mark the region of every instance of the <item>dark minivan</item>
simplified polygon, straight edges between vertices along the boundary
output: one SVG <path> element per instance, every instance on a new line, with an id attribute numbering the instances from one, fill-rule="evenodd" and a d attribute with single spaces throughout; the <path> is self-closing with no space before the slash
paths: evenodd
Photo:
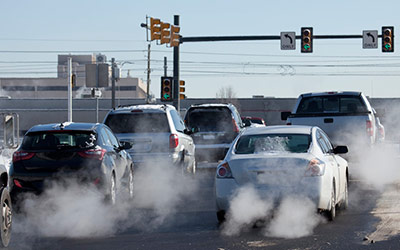
<path id="1" fill-rule="evenodd" d="M 185 115 L 185 122 L 188 128 L 193 132 L 192 136 L 196 147 L 195 156 L 196 154 L 196 161 L 200 161 L 204 160 L 209 161 L 217 161 L 223 159 L 232 142 L 244 127 L 239 113 L 233 104 L 201 104 L 199 105 L 194 105 L 190 106 Z"/>

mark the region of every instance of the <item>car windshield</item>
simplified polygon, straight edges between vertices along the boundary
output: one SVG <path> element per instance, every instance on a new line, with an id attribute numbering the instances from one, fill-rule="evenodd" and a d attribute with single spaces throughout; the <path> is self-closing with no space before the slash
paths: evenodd
<path id="1" fill-rule="evenodd" d="M 311 136 L 306 134 L 259 134 L 255 135 L 245 135 L 239 138 L 235 148 L 235 154 L 249 154 L 268 153 L 281 152 L 300 153 L 304 153 L 308 151 L 310 144 L 311 140 Z"/>
<path id="2" fill-rule="evenodd" d="M 29 150 L 57 149 L 64 148 L 70 148 L 74 147 L 79 148 L 83 148 L 94 147 L 96 139 L 96 135 L 92 132 L 83 131 L 64 131 L 60 132 L 46 131 L 40 132 L 35 132 L 25 135 L 24 139 L 21 145 L 22 149 Z"/>
<path id="3" fill-rule="evenodd" d="M 232 130 L 233 123 L 232 122 L 232 116 L 227 108 L 205 108 L 203 109 L 194 109 L 190 110 L 186 120 L 189 129 L 197 128 L 199 132 L 212 132 Z"/>
<path id="4" fill-rule="evenodd" d="M 336 95 L 334 96 L 319 96 L 305 97 L 302 99 L 297 111 L 298 114 L 307 113 L 335 112 L 336 113 L 362 113 L 367 111 L 366 105 L 365 105 L 360 96 L 344 96 Z"/>
<path id="5" fill-rule="evenodd" d="M 150 133 L 169 132 L 169 126 L 167 118 L 166 113 L 132 113 L 130 114 L 112 114 L 107 117 L 105 124 L 111 128 L 114 133 Z"/>

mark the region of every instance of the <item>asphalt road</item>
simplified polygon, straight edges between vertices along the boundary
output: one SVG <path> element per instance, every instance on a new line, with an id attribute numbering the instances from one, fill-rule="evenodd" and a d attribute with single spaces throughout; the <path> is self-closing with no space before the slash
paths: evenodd
<path id="1" fill-rule="evenodd" d="M 298 238 L 288 238 L 265 236 L 265 224 L 254 227 L 249 226 L 237 235 L 229 236 L 225 235 L 217 222 L 215 214 L 213 186 L 214 179 L 214 172 L 202 170 L 191 182 L 195 182 L 197 186 L 196 190 L 189 195 L 182 197 L 174 208 L 169 210 L 159 223 L 154 224 L 155 215 L 146 209 L 137 207 L 129 208 L 129 214 L 120 221 L 114 223 L 125 224 L 125 227 L 97 236 L 72 237 L 67 234 L 63 236 L 51 237 L 26 229 L 21 223 L 22 217 L 19 213 L 14 216 L 15 227 L 9 249 L 124 249 L 216 249 L 314 249 L 400 249 L 400 185 L 391 185 L 383 190 L 378 191 L 363 181 L 352 180 L 349 187 L 350 205 L 348 209 L 340 212 L 334 222 L 323 221 L 316 226 L 309 235 Z M 209 164 L 204 164 L 199 167 L 213 167 Z M 77 230 L 76 227 L 70 227 L 71 231 Z M 103 220 L 100 215 L 96 220 Z M 129 224 L 125 223 L 135 217 Z M 71 216 L 76 211 L 70 211 Z M 178 180 L 175 185 L 179 185 Z"/>

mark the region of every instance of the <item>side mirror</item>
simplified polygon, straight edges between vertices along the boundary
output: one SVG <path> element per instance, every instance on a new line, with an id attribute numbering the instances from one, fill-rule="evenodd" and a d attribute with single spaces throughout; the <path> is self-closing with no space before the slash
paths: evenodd
<path id="1" fill-rule="evenodd" d="M 196 133 L 199 132 L 199 128 L 196 126 L 194 127 L 192 127 L 191 130 L 192 133 Z"/>
<path id="2" fill-rule="evenodd" d="M 285 111 L 283 112 L 281 112 L 281 120 L 287 120 L 287 119 L 291 114 L 291 112 Z"/>
<path id="3" fill-rule="evenodd" d="M 337 146 L 333 149 L 333 153 L 336 154 L 344 154 L 348 152 L 348 150 L 347 146 Z"/>
<path id="4" fill-rule="evenodd" d="M 125 141 L 120 141 L 120 149 L 125 150 L 132 148 L 133 144 L 131 142 Z"/>
<path id="5" fill-rule="evenodd" d="M 186 128 L 185 128 L 183 132 L 185 133 L 183 134 L 190 135 L 194 133 L 190 130 Z"/>

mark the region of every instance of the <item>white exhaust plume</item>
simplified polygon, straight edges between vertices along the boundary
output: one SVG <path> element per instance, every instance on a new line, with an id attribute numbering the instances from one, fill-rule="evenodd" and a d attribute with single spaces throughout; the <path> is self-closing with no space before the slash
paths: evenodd
<path id="1" fill-rule="evenodd" d="M 250 226 L 260 219 L 266 218 L 269 214 L 272 208 L 272 203 L 262 199 L 258 194 L 254 187 L 249 185 L 250 186 L 245 186 L 239 189 L 232 199 L 230 203 L 230 208 L 226 216 L 227 221 L 223 224 L 222 233 L 226 235 L 235 235 L 239 234 L 242 230 Z"/>
<path id="2" fill-rule="evenodd" d="M 283 199 L 278 209 L 274 214 L 273 219 L 267 227 L 266 232 L 266 236 L 270 236 L 286 238 L 297 238 L 307 236 L 312 234 L 314 229 L 319 223 L 323 221 L 322 217 L 316 213 L 317 209 L 315 205 L 311 200 L 306 197 L 288 197 Z"/>

